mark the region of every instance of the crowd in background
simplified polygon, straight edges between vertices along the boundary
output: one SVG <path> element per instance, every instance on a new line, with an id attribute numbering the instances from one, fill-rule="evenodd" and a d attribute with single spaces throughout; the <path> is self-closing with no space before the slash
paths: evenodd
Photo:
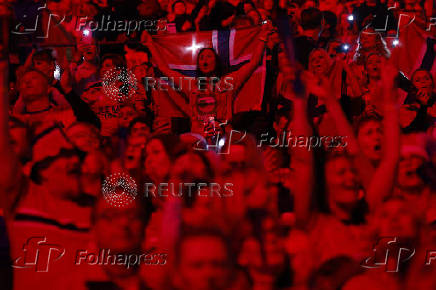
<path id="1" fill-rule="evenodd" d="M 0 160 L 0 289 L 399 289 L 436 289 L 436 262 L 427 264 L 436 250 L 436 60 L 435 1 L 345 0 L 300 1 L 296 0 L 86 0 L 50 0 L 46 1 L 19 0 L 8 2 L 10 31 L 7 56 L 1 61 Z M 160 36 L 230 30 L 258 29 L 251 58 L 236 71 L 227 72 L 217 51 L 208 47 L 197 50 L 194 80 L 201 77 L 210 85 L 202 88 L 175 81 L 178 98 L 148 87 L 147 78 L 170 77 L 181 80 L 185 75 L 169 67 L 155 42 Z M 261 104 L 258 110 L 234 112 L 233 104 L 248 79 L 261 66 L 265 72 Z M 102 191 L 111 176 L 121 175 L 134 179 L 137 196 L 117 208 Z M 122 256 L 147 254 L 160 261 L 126 267 L 125 263 L 94 264 L 79 258 L 78 252 L 98 253 L 107 249 Z M 109 17 L 114 21 L 149 21 L 150 27 L 136 31 L 92 29 L 91 21 L 102 24 Z M 156 188 L 167 183 L 163 194 L 147 194 L 151 184 Z M 128 200 L 132 184 L 123 179 L 121 190 Z M 223 89 L 220 80 L 231 76 L 231 89 Z M 61 256 L 51 252 L 52 247 L 65 249 Z M 185 184 L 195 184 L 192 195 Z M 418 51 L 407 58 L 403 51 Z M 404 43 L 402 36 L 416 35 Z M 37 268 L 48 261 L 46 271 Z M 198 183 L 208 185 L 197 190 Z"/>

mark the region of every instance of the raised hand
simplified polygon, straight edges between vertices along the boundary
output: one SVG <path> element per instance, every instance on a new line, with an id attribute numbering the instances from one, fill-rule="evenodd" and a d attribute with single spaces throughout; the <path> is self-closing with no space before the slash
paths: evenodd
<path id="1" fill-rule="evenodd" d="M 148 46 L 152 43 L 152 38 L 150 34 L 149 34 L 147 30 L 144 30 L 141 35 L 141 42 L 143 45 Z"/>
<path id="2" fill-rule="evenodd" d="M 386 60 L 383 60 L 382 67 L 383 67 L 379 88 L 383 88 L 383 91 L 379 93 L 382 97 L 385 103 L 388 102 L 397 102 L 394 98 L 395 94 L 392 93 L 395 88 L 396 88 L 396 79 L 398 75 L 398 69 L 396 68 Z"/>

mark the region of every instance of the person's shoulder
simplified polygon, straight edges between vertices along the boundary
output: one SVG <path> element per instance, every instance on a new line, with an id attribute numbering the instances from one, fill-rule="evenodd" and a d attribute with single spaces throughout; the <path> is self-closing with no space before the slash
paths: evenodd
<path id="1" fill-rule="evenodd" d="M 60 106 L 56 106 L 53 110 L 47 114 L 52 116 L 52 120 L 63 124 L 63 126 L 67 128 L 75 122 L 77 121 L 75 114 L 71 107 Z"/>
<path id="2" fill-rule="evenodd" d="M 30 186 L 30 181 L 20 170 L 20 173 L 9 187 L 1 189 L 5 193 L 4 198 L 1 202 L 4 213 L 5 218 L 9 218 L 13 216 L 17 209 L 22 203 L 24 199 L 28 194 Z"/>

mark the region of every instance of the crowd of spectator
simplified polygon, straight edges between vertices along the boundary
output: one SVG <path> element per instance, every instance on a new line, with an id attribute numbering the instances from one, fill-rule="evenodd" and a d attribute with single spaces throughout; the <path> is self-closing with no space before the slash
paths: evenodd
<path id="1" fill-rule="evenodd" d="M 128 0 L 19 0 L 3 2 L 2 26 L 9 22 L 9 37 L 2 37 L 2 49 L 9 48 L 0 61 L 2 103 L 0 113 L 0 289 L 346 289 L 436 289 L 436 256 L 436 23 L 434 1 L 402 0 Z M 197 51 L 192 86 L 185 85 L 188 76 L 170 66 L 157 45 L 158 38 L 194 35 L 213 30 L 242 32 L 257 28 L 251 58 L 234 71 L 227 71 L 217 50 L 208 46 Z M 261 68 L 264 72 L 259 109 L 235 112 L 233 105 L 250 77 Z M 149 78 L 176 78 L 173 94 L 147 87 Z M 101 263 L 97 263 L 84 253 L 94 253 Z M 122 24 L 135 23 L 134 29 L 127 30 Z M 126 266 L 126 261 L 131 257 L 136 257 L 133 265 Z M 231 86 L 222 88 L 226 76 Z M 200 88 L 199 77 L 208 85 Z M 151 259 L 136 260 L 140 254 Z"/>

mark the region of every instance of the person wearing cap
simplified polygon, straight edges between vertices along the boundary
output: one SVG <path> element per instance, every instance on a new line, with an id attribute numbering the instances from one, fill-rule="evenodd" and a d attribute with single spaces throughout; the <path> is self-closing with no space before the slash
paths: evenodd
<path id="1" fill-rule="evenodd" d="M 0 206 L 3 212 L 10 244 L 10 254 L 14 264 L 14 289 L 42 288 L 55 289 L 63 289 L 62 285 L 54 284 L 54 277 L 67 273 L 70 268 L 67 257 L 74 253 L 73 248 L 82 246 L 88 240 L 90 215 L 90 207 L 80 206 L 77 201 L 80 197 L 80 153 L 70 147 L 62 148 L 59 138 L 63 136 L 61 131 L 54 127 L 50 128 L 51 121 L 58 119 L 48 115 L 56 113 L 50 104 L 45 92 L 48 82 L 41 73 L 35 70 L 29 70 L 23 77 L 22 92 L 26 101 L 27 118 L 37 126 L 37 133 L 44 137 L 39 138 L 40 145 L 35 144 L 30 169 L 30 177 L 26 176 L 13 148 L 9 134 L 7 92 L 2 89 L 0 108 L 0 161 L 2 165 L 0 169 Z M 56 249 L 57 257 L 66 256 L 55 265 L 47 265 L 47 271 L 39 271 L 43 262 L 35 264 L 35 268 L 28 266 L 32 258 L 22 249 L 37 250 L 39 246 L 46 250 L 48 245 Z M 7 68 L 1 67 L 0 74 L 1 79 L 6 81 Z M 39 254 L 38 260 L 46 258 L 49 264 L 50 255 Z M 4 82 L 0 87 L 5 88 Z"/>
<path id="2" fill-rule="evenodd" d="M 426 149 L 426 139 L 424 134 L 409 134 L 402 136 L 402 142 L 400 154 L 400 159 L 398 167 L 398 172 L 396 181 L 396 185 L 394 193 L 397 196 L 401 196 L 416 206 L 418 211 L 423 210 L 427 205 L 427 200 L 431 193 L 431 189 L 425 178 L 424 169 L 430 160 L 430 157 Z"/>

